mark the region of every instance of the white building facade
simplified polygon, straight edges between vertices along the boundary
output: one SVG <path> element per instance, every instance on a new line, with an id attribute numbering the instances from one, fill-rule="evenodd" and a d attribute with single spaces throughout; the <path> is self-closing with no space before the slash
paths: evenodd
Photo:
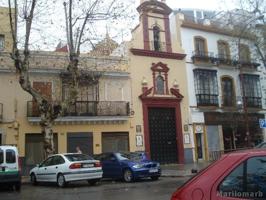
<path id="1" fill-rule="evenodd" d="M 255 50 L 250 42 L 244 39 L 234 38 L 226 31 L 214 24 L 208 19 L 204 19 L 204 13 L 201 11 L 201 19 L 195 19 L 195 14 L 200 11 L 175 11 L 171 18 L 171 22 L 172 33 L 180 33 L 181 44 L 186 54 L 186 65 L 189 95 L 189 118 L 185 119 L 187 130 L 184 137 L 184 143 L 191 143 L 194 161 L 203 160 L 215 160 L 223 153 L 238 149 L 249 148 L 265 140 L 265 129 L 260 128 L 259 120 L 265 118 L 266 100 L 266 82 L 264 66 L 260 62 L 256 55 Z M 207 16 L 211 16 L 212 12 L 208 12 Z"/>

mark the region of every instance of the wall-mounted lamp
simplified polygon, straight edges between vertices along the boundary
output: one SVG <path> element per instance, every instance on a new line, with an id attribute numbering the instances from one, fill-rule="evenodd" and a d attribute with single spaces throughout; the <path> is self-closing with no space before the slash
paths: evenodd
<path id="1" fill-rule="evenodd" d="M 145 77 L 144 76 L 141 83 L 143 87 L 147 86 L 148 83 Z"/>
<path id="2" fill-rule="evenodd" d="M 179 85 L 176 79 L 175 79 L 173 83 L 173 86 L 175 89 L 179 89 Z"/>
<path id="3" fill-rule="evenodd" d="M 237 109 L 241 109 L 243 105 L 242 98 L 240 97 L 238 97 L 236 102 L 237 106 L 236 104 L 237 108 Z"/>

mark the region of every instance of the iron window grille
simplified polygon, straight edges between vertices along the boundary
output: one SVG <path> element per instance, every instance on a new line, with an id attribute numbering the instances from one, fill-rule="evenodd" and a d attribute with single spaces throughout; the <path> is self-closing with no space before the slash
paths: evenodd
<path id="1" fill-rule="evenodd" d="M 243 74 L 239 76 L 243 76 L 242 78 L 244 90 L 243 90 L 244 92 L 243 97 L 247 107 L 261 108 L 262 106 L 262 97 L 260 80 L 259 75 Z M 241 80 L 241 77 L 240 78 Z"/>
<path id="2" fill-rule="evenodd" d="M 217 75 L 217 71 L 215 70 L 195 69 L 194 72 L 194 80 L 196 97 L 198 106 L 218 106 L 218 90 Z"/>

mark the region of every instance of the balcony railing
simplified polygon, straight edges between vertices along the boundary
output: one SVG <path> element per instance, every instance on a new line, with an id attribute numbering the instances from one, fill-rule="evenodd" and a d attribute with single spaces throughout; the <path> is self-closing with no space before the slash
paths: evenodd
<path id="1" fill-rule="evenodd" d="M 166 43 L 164 42 L 150 41 L 150 47 L 152 51 L 166 52 Z"/>
<path id="2" fill-rule="evenodd" d="M 219 106 L 218 99 L 218 95 L 204 94 L 196 94 L 197 104 L 199 106 Z"/>
<path id="3" fill-rule="evenodd" d="M 246 61 L 232 60 L 230 59 L 225 57 L 221 57 L 218 55 L 217 57 L 213 59 L 213 63 L 217 64 L 215 65 L 220 65 L 237 66 L 243 68 L 249 69 L 253 69 L 256 70 L 259 65 L 260 67 L 260 64 L 255 62 L 254 60 L 250 61 Z"/>
<path id="4" fill-rule="evenodd" d="M 260 66 L 261 65 L 254 60 L 247 61 L 237 60 L 232 60 L 228 55 L 220 54 L 216 55 L 216 56 L 211 52 L 197 51 L 193 51 L 192 54 L 192 58 L 193 62 L 197 61 L 206 62 L 210 62 L 213 64 L 218 65 L 222 65 L 235 66 L 248 69 L 252 69 L 256 70 L 258 66 Z"/>
<path id="5" fill-rule="evenodd" d="M 214 53 L 210 52 L 198 51 L 193 51 L 192 54 L 192 58 L 193 62 L 201 61 L 202 62 L 212 62 L 212 63 L 217 59 L 214 57 Z"/>
<path id="6" fill-rule="evenodd" d="M 3 105 L 4 104 L 0 103 L 0 123 L 3 119 Z"/>
<path id="7" fill-rule="evenodd" d="M 244 97 L 246 102 L 246 106 L 249 108 L 262 108 L 262 98 L 260 97 Z"/>
<path id="8" fill-rule="evenodd" d="M 255 62 L 255 60 L 245 61 L 238 60 L 234 60 L 233 62 L 232 60 L 232 64 L 236 66 L 238 66 L 242 68 L 254 69 L 256 70 L 259 65 L 260 67 L 260 64 Z"/>
<path id="9" fill-rule="evenodd" d="M 229 55 L 222 54 L 218 54 L 216 57 L 215 63 L 219 65 L 232 65 L 232 60 L 231 60 Z"/>
<path id="10" fill-rule="evenodd" d="M 128 116 L 129 114 L 129 102 L 119 101 L 76 101 L 75 104 L 71 105 L 63 115 L 64 116 L 115 116 Z M 32 101 L 28 101 L 27 104 L 27 117 L 39 117 L 40 115 L 39 109 L 36 103 Z"/>

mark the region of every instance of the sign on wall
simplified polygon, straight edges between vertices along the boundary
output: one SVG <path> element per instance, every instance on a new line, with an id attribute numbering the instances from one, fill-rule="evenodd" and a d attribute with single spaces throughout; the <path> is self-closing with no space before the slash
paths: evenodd
<path id="1" fill-rule="evenodd" d="M 136 135 L 136 146 L 139 147 L 143 146 L 143 136 L 141 135 Z"/>
<path id="2" fill-rule="evenodd" d="M 260 127 L 261 128 L 266 128 L 266 119 L 259 119 Z"/>

